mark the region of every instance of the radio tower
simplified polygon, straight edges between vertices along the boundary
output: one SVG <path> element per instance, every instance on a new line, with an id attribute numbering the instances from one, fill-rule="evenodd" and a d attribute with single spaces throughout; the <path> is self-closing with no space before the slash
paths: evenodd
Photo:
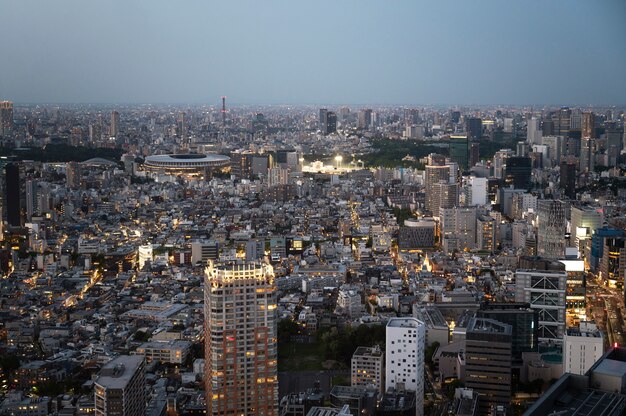
<path id="1" fill-rule="evenodd" d="M 222 101 L 222 126 L 225 131 L 226 127 L 226 96 L 223 96 L 221 97 Z"/>

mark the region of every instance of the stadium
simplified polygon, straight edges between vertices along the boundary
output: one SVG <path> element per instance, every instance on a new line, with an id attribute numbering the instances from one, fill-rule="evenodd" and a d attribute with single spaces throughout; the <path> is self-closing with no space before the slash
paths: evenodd
<path id="1" fill-rule="evenodd" d="M 181 175 L 193 177 L 202 176 L 207 177 L 211 177 L 213 172 L 223 171 L 230 167 L 230 159 L 228 156 L 215 154 L 167 154 L 163 155 L 154 155 L 146 157 L 144 164 L 144 170 L 150 173 L 172 175 Z"/>

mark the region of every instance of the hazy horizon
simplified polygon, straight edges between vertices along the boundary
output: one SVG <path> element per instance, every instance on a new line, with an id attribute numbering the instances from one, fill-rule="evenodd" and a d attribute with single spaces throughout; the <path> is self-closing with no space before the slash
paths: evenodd
<path id="1" fill-rule="evenodd" d="M 220 105 L 220 96 L 227 95 L 229 105 L 483 106 L 621 106 L 626 104 L 625 1 L 615 0 L 592 2 L 580 0 L 530 1 L 504 4 L 494 0 L 475 2 L 431 2 L 399 0 L 392 2 L 357 0 L 302 2 L 271 1 L 201 2 L 143 2 L 62 0 L 53 2 L 0 0 L 0 56 L 3 62 L 0 74 L 0 98 L 20 104 L 169 105 Z"/>

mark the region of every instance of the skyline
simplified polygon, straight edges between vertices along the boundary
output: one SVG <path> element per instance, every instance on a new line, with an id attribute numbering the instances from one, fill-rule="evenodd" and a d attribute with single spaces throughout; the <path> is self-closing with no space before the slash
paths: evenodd
<path id="1" fill-rule="evenodd" d="M 0 37 L 8 40 L 0 44 L 0 56 L 5 57 L 4 69 L 0 74 L 0 98 L 20 103 L 181 104 L 218 104 L 219 96 L 227 94 L 230 105 L 473 105 L 582 106 L 623 105 L 626 94 L 626 55 L 620 53 L 626 29 L 619 21 L 626 11 L 626 4 L 616 1 L 597 3 L 555 1 L 548 4 L 537 2 L 509 5 L 505 11 L 492 1 L 473 4 L 445 2 L 434 5 L 401 1 L 390 4 L 354 1 L 295 4 L 274 1 L 261 4 L 250 2 L 202 4 L 196 1 L 180 7 L 162 2 L 132 4 L 114 3 L 84 3 L 71 0 L 52 4 L 29 1 L 16 3 L 0 1 Z"/>

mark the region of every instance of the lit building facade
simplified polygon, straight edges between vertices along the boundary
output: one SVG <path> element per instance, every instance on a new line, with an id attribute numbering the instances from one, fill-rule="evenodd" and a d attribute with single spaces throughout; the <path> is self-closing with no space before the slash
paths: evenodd
<path id="1" fill-rule="evenodd" d="M 217 264 L 210 261 L 205 271 L 205 386 L 208 415 L 216 416 L 237 415 L 250 415 L 269 416 L 278 414 L 276 298 L 273 269 L 267 264 L 250 262 Z"/>

